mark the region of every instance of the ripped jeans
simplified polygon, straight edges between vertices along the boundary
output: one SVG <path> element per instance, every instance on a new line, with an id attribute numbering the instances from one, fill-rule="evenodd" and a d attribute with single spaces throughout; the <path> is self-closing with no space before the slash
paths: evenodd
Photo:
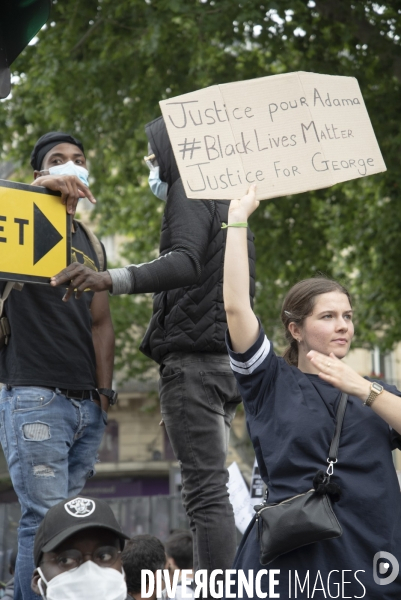
<path id="1" fill-rule="evenodd" d="M 32 573 L 34 569 L 33 554 L 34 537 L 38 526 L 49 508 L 63 499 L 79 494 L 84 486 L 87 479 L 93 474 L 98 450 L 107 420 L 107 414 L 96 404 L 90 400 L 72 400 L 47 388 L 18 386 L 10 389 L 3 387 L 0 394 L 0 438 L 13 486 L 21 506 L 22 514 L 18 530 L 18 552 L 15 576 L 15 600 L 37 600 L 38 596 L 30 588 Z"/>

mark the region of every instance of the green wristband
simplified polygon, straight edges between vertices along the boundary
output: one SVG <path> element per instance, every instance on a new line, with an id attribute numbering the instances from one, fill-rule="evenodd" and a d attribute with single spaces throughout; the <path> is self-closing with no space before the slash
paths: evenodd
<path id="1" fill-rule="evenodd" d="M 223 222 L 221 228 L 221 229 L 225 229 L 229 227 L 247 228 L 248 227 L 248 223 L 246 222 L 242 222 L 232 223 L 228 224 Z"/>

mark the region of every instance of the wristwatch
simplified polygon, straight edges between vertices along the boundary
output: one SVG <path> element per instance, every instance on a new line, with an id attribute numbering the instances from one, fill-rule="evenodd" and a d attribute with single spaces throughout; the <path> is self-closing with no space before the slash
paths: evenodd
<path id="1" fill-rule="evenodd" d="M 115 391 L 111 389 L 105 388 L 97 388 L 98 393 L 103 395 L 107 397 L 110 405 L 115 405 L 118 399 L 118 393 Z"/>
<path id="2" fill-rule="evenodd" d="M 371 382 L 370 387 L 371 385 L 371 389 L 369 394 L 368 397 L 363 404 L 369 407 L 371 406 L 376 397 L 382 393 L 384 389 L 383 386 L 376 382 Z"/>

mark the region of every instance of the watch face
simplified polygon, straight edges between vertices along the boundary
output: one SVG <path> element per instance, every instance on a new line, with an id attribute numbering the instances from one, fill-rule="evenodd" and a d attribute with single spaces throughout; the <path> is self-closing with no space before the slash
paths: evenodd
<path id="1" fill-rule="evenodd" d="M 372 387 L 372 391 L 374 391 L 378 393 L 381 393 L 383 389 L 383 386 L 375 382 L 372 382 L 371 389 Z"/>

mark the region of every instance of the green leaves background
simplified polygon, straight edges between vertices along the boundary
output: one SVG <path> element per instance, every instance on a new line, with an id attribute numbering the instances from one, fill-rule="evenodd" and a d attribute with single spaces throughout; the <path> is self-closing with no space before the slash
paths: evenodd
<path id="1" fill-rule="evenodd" d="M 20 160 L 19 178 L 30 181 L 29 154 L 37 138 L 48 130 L 67 130 L 82 138 L 89 156 L 93 190 L 99 202 L 93 214 L 100 233 L 129 235 L 124 257 L 125 262 L 144 262 L 156 256 L 163 206 L 147 189 L 147 171 L 142 159 L 148 147 L 143 125 L 159 115 L 159 100 L 214 84 L 300 70 L 357 77 L 388 169 L 384 174 L 349 182 L 325 190 L 264 202 L 250 224 L 256 235 L 258 280 L 256 309 L 270 335 L 283 344 L 277 313 L 284 293 L 292 283 L 320 271 L 337 278 L 351 289 L 355 300 L 358 345 L 378 344 L 385 351 L 401 340 L 400 208 L 400 153 L 401 7 L 395 0 L 379 5 L 371 1 L 325 0 L 280 0 L 263 4 L 255 0 L 84 0 L 54 0 L 51 18 L 36 43 L 26 49 L 13 65 L 14 82 L 12 98 L 0 103 L 0 127 L 4 159 Z M 151 313 L 149 296 L 111 299 L 118 340 L 118 363 L 127 377 L 145 372 L 151 363 L 136 350 Z"/>

